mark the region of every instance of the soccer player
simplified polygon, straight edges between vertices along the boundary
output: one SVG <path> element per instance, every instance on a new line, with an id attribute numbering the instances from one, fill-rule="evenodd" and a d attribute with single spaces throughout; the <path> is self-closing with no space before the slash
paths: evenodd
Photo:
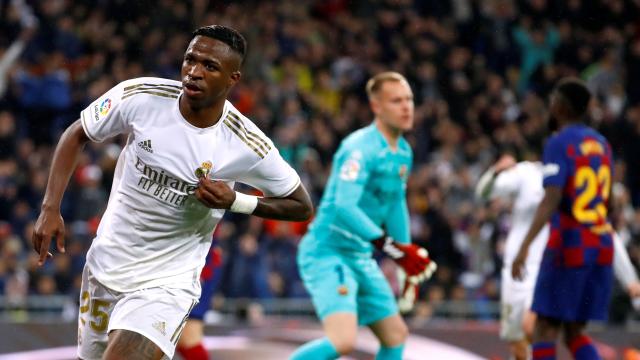
<path id="1" fill-rule="evenodd" d="M 532 352 L 533 359 L 556 359 L 555 341 L 562 329 L 564 341 L 576 359 L 600 359 L 591 340 L 583 331 L 588 320 L 605 320 L 612 285 L 613 229 L 609 217 L 612 171 L 612 157 L 610 145 L 603 136 L 583 123 L 591 97 L 590 90 L 578 79 L 567 78 L 560 81 L 554 88 L 550 97 L 550 121 L 556 121 L 560 130 L 546 142 L 543 158 L 543 185 L 546 193 L 537 209 L 530 228 L 512 264 L 512 277 L 519 281 L 525 277 L 525 266 L 531 244 L 544 225 L 550 220 L 550 234 L 543 256 L 535 287 L 532 309 L 538 316 L 534 329 Z"/>
<path id="2" fill-rule="evenodd" d="M 530 309 L 540 262 L 549 233 L 548 226 L 544 227 L 535 238 L 530 248 L 525 266 L 526 278 L 521 282 L 515 281 L 511 275 L 511 265 L 531 224 L 535 211 L 544 195 L 542 163 L 529 161 L 517 162 L 513 156 L 505 154 L 490 168 L 482 175 L 476 187 L 476 196 L 484 200 L 501 198 L 512 202 L 511 227 L 506 242 L 501 279 L 501 326 L 500 337 L 508 341 L 511 354 L 515 359 L 523 360 L 528 358 L 529 348 L 528 338 L 531 338 L 536 316 Z M 614 272 L 631 297 L 636 298 L 640 296 L 640 282 L 622 241 L 616 236 L 614 240 Z"/>
<path id="3" fill-rule="evenodd" d="M 147 77 L 128 80 L 117 85 L 88 106 L 62 136 L 56 148 L 41 212 L 35 227 L 32 240 L 41 265 L 51 255 L 49 248 L 52 237 L 56 238 L 57 250 L 64 253 L 64 224 L 60 212 L 60 203 L 69 179 L 84 145 L 89 141 L 101 141 L 119 134 L 127 134 L 127 143 L 117 163 L 112 192 L 96 236 L 88 252 L 81 287 L 78 340 L 78 356 L 83 359 L 158 359 L 164 356 L 171 358 L 188 315 L 195 305 L 201 293 L 199 278 L 211 243 L 213 230 L 226 210 L 269 218 L 300 221 L 308 219 L 313 211 L 311 201 L 296 172 L 284 161 L 271 141 L 226 99 L 230 90 L 241 78 L 240 68 L 245 55 L 246 41 L 236 30 L 223 26 L 213 25 L 197 29 L 184 55 L 181 70 L 181 81 Z M 235 181 L 248 184 L 262 191 L 266 197 L 252 196 L 233 191 Z"/>
<path id="4" fill-rule="evenodd" d="M 544 192 L 542 185 L 542 164 L 537 162 L 523 162 L 517 163 L 511 155 L 503 155 L 493 166 L 482 175 L 476 187 L 476 195 L 483 200 L 502 198 L 512 199 L 511 227 L 506 240 L 501 277 L 501 312 L 500 337 L 508 342 L 510 352 L 516 360 L 527 360 L 529 344 L 523 328 L 532 329 L 535 317 L 530 310 L 534 287 L 544 247 L 548 238 L 548 227 L 543 228 L 535 238 L 525 265 L 527 277 L 523 282 L 514 281 L 511 275 L 511 265 L 530 225 L 535 211 L 543 196 Z"/>
<path id="5" fill-rule="evenodd" d="M 393 293 L 382 272 L 372 257 L 373 248 L 377 247 L 393 259 L 408 276 L 403 293 L 415 292 L 415 284 L 429 277 L 435 269 L 435 263 L 430 261 L 425 250 L 410 243 L 408 211 L 406 201 L 406 184 L 412 161 L 412 150 L 401 134 L 412 128 L 414 112 L 413 93 L 406 79 L 399 73 L 385 71 L 368 80 L 366 89 L 375 118 L 372 124 L 353 133 L 343 140 L 333 159 L 332 170 L 315 219 L 299 247 L 298 262 L 302 278 L 311 296 L 318 315 L 322 322 L 326 337 L 309 342 L 295 351 L 291 360 L 308 360 L 335 359 L 352 351 L 355 346 L 358 324 L 368 325 L 382 344 L 376 358 L 380 360 L 401 359 L 405 340 L 409 330 L 400 315 Z"/>
<path id="6" fill-rule="evenodd" d="M 206 313 L 209 309 L 211 305 L 211 300 L 219 286 L 221 279 L 221 268 L 222 262 L 220 249 L 214 239 L 203 269 L 200 278 L 202 292 L 198 303 L 191 311 L 177 345 L 177 350 L 184 360 L 209 360 L 209 355 L 202 342 L 204 334 L 204 324 L 203 320 Z"/>

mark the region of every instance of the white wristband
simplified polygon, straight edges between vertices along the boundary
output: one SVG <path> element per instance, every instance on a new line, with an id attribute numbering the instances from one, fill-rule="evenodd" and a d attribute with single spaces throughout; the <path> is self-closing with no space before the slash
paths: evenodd
<path id="1" fill-rule="evenodd" d="M 237 213 L 252 214 L 257 206 L 258 202 L 258 197 L 256 196 L 249 195 L 235 191 L 236 197 L 234 201 L 231 205 L 229 210 Z"/>

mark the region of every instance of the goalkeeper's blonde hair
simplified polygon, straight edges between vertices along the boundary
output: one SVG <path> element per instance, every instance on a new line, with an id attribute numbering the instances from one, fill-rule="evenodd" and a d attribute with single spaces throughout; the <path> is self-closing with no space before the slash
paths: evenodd
<path id="1" fill-rule="evenodd" d="M 401 74 L 397 72 L 390 71 L 388 72 L 383 72 L 376 75 L 369 79 L 366 85 L 366 91 L 369 99 L 377 93 L 385 82 L 404 82 L 408 84 L 407 79 Z"/>

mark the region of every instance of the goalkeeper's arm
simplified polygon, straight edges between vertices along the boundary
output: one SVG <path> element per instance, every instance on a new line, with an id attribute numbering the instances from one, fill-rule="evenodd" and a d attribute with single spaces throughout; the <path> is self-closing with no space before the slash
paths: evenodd
<path id="1" fill-rule="evenodd" d="M 436 263 L 430 260 L 427 250 L 411 243 L 410 236 L 410 222 L 405 191 L 399 191 L 395 197 L 387 215 L 384 228 L 387 232 L 373 240 L 374 245 L 395 261 L 402 269 L 406 273 L 408 278 L 411 282 L 416 283 L 426 280 L 432 275 L 436 267 Z"/>

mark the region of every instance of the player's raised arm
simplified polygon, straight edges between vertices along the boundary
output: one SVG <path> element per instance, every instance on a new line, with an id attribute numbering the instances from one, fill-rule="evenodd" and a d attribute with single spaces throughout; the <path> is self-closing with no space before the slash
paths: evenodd
<path id="1" fill-rule="evenodd" d="M 89 140 L 79 120 L 70 125 L 62 135 L 55 150 L 40 214 L 34 227 L 32 238 L 32 243 L 35 251 L 39 253 L 39 265 L 43 264 L 47 257 L 53 256 L 48 252 L 52 236 L 56 238 L 57 248 L 60 252 L 64 252 L 64 239 L 65 231 L 64 222 L 60 212 L 62 198 L 72 173 L 76 166 L 80 154 L 84 146 Z"/>
<path id="2" fill-rule="evenodd" d="M 494 198 L 507 196 L 516 193 L 519 187 L 519 176 L 513 170 L 516 165 L 516 161 L 514 157 L 509 154 L 505 154 L 492 166 L 482 174 L 475 188 L 475 194 L 477 198 L 486 201 Z"/>

